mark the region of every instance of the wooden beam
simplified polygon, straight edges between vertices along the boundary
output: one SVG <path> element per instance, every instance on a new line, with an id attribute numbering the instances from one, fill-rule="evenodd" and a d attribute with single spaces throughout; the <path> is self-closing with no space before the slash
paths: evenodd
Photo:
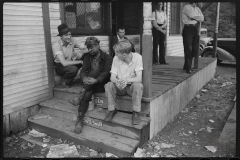
<path id="1" fill-rule="evenodd" d="M 51 36 L 50 22 L 49 11 L 49 3 L 42 3 L 42 7 L 43 21 L 44 32 L 45 42 L 46 55 L 47 61 L 48 81 L 49 87 L 49 98 L 53 98 L 53 87 L 55 86 L 54 79 L 53 59 L 52 53 Z"/>
<path id="2" fill-rule="evenodd" d="M 65 23 L 64 12 L 64 3 L 60 2 L 59 4 L 60 8 L 60 18 L 62 23 Z"/>
<path id="3" fill-rule="evenodd" d="M 208 2 L 210 3 L 204 3 L 204 5 L 200 8 L 203 13 L 212 3 L 213 5 L 213 2 Z"/>

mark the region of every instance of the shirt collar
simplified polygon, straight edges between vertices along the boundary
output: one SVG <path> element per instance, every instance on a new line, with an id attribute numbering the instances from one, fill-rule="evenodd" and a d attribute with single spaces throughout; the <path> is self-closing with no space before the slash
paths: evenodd
<path id="1" fill-rule="evenodd" d="M 60 43 L 62 47 L 63 45 L 63 43 L 61 39 L 60 38 Z M 73 45 L 72 44 L 71 40 L 67 46 L 69 45 Z"/>

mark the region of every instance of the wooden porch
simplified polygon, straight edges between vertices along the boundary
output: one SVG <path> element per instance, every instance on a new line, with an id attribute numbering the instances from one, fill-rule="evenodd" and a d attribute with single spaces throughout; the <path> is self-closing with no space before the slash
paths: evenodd
<path id="1" fill-rule="evenodd" d="M 138 125 L 131 125 L 132 104 L 130 96 L 117 96 L 118 112 L 111 122 L 105 122 L 104 119 L 108 112 L 107 107 L 107 99 L 104 93 L 96 93 L 94 99 L 95 109 L 86 113 L 84 120 L 84 126 L 82 134 L 77 135 L 73 133 L 74 122 L 77 117 L 77 107 L 68 103 L 68 99 L 77 95 L 82 87 L 77 81 L 69 89 L 57 87 L 59 86 L 54 87 L 54 98 L 40 103 L 42 113 L 51 116 L 51 119 L 28 119 L 29 126 L 34 129 L 56 137 L 72 140 L 77 144 L 81 144 L 89 147 L 95 150 L 103 152 L 110 152 L 121 157 L 132 155 L 136 150 L 140 146 L 153 137 L 173 119 L 175 115 L 179 113 L 194 97 L 197 92 L 209 81 L 214 77 L 216 65 L 216 59 L 210 58 L 199 58 L 199 68 L 194 70 L 192 74 L 188 74 L 182 69 L 184 61 L 184 57 L 165 57 L 169 65 L 159 65 L 153 66 L 152 83 L 152 97 L 143 97 L 142 100 L 141 123 Z"/>

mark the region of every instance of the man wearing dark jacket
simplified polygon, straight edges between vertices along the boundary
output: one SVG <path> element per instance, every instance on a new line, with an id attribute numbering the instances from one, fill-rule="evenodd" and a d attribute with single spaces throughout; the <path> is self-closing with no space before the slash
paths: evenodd
<path id="1" fill-rule="evenodd" d="M 75 97 L 76 98 L 69 99 L 69 102 L 74 105 L 79 105 L 77 122 L 76 123 L 74 130 L 75 133 L 80 134 L 82 131 L 83 122 L 82 122 L 84 115 L 85 114 L 87 110 L 93 94 L 97 92 L 104 92 L 104 86 L 110 79 L 110 73 L 112 62 L 112 57 L 108 54 L 104 52 L 100 49 L 99 42 L 100 42 L 97 38 L 93 37 L 88 37 L 85 43 L 89 51 L 88 54 L 86 54 L 84 58 L 83 65 L 80 75 L 80 79 L 82 80 L 83 84 L 83 88 L 80 92 L 79 96 Z"/>
<path id="2" fill-rule="evenodd" d="M 127 39 L 127 37 L 125 37 L 125 28 L 123 27 L 119 27 L 117 34 L 117 36 L 113 36 L 111 43 L 111 49 L 110 47 L 111 55 L 113 58 L 115 55 L 115 51 L 113 50 L 113 46 L 118 42 L 120 41 L 127 40 L 131 43 L 132 47 L 132 51 L 130 52 L 135 52 L 134 45 L 132 42 Z"/>

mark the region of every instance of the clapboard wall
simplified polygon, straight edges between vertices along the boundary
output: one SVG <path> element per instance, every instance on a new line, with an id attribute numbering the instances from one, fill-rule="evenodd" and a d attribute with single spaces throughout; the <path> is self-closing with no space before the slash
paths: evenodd
<path id="1" fill-rule="evenodd" d="M 167 12 L 168 20 L 167 37 L 167 51 L 166 55 L 169 56 L 183 56 L 184 54 L 184 50 L 183 46 L 182 35 L 180 34 L 176 35 L 172 35 L 170 34 L 171 12 L 171 3 L 170 1 L 166 7 L 169 7 L 166 9 L 165 10 L 169 11 Z M 179 29 L 182 30 L 182 28 Z M 181 11 L 181 9 L 179 10 Z M 181 12 L 179 13 L 181 14 Z M 182 7 L 182 4 L 181 5 Z"/>
<path id="2" fill-rule="evenodd" d="M 7 120 L 5 125 L 12 125 L 10 124 L 6 124 L 15 121 L 12 119 L 11 121 L 11 115 L 15 114 L 21 116 L 17 113 L 31 106 L 33 106 L 47 99 L 49 95 L 47 70 L 46 57 L 44 38 L 43 17 L 42 12 L 42 3 L 4 3 L 3 6 L 3 114 L 5 119 L 9 119 Z M 11 130 L 13 127 L 9 126 Z M 14 119 L 17 121 L 19 119 Z"/>
<path id="3" fill-rule="evenodd" d="M 44 40 L 43 20 L 42 13 L 42 3 L 4 3 L 3 8 L 3 101 L 4 115 L 30 106 L 38 103 L 42 101 L 48 97 L 48 88 L 46 60 L 46 54 Z"/>

